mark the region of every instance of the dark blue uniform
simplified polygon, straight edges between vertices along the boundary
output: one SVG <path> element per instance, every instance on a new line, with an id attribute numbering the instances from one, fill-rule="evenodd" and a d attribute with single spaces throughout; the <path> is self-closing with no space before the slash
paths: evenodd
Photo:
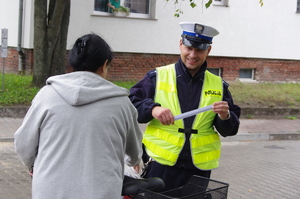
<path id="1" fill-rule="evenodd" d="M 186 141 L 177 161 L 177 163 L 172 167 L 161 165 L 156 162 L 149 164 L 149 170 L 146 177 L 162 177 L 161 175 L 165 176 L 166 190 L 181 186 L 188 180 L 191 175 L 199 175 L 210 178 L 210 171 L 201 171 L 193 165 L 190 148 L 190 144 L 189 140 L 190 134 L 186 134 Z M 192 77 L 180 59 L 175 65 L 178 96 L 182 113 L 199 108 L 199 102 L 201 94 L 205 70 L 207 69 L 207 62 L 205 61 L 196 75 Z M 139 123 L 147 123 L 153 119 L 152 110 L 154 106 L 160 106 L 160 104 L 154 102 L 156 79 L 156 70 L 154 70 L 147 73 L 147 74 L 143 79 L 130 89 L 130 99 L 138 111 L 138 119 Z M 223 100 L 228 102 L 230 113 L 230 119 L 226 120 L 221 120 L 216 113 L 216 115 L 213 124 L 221 136 L 225 137 L 237 134 L 239 126 L 239 119 L 241 111 L 240 107 L 234 104 L 231 94 L 228 89 L 228 84 L 223 80 Z M 195 116 L 192 116 L 184 119 L 184 128 L 192 128 L 193 123 Z"/>

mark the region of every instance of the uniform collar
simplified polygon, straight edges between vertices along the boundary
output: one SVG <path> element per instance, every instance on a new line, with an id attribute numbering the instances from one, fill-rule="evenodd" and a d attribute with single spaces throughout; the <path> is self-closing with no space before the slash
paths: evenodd
<path id="1" fill-rule="evenodd" d="M 202 65 L 200 69 L 193 78 L 192 76 L 188 71 L 186 67 L 182 61 L 181 58 L 179 58 L 178 63 L 178 65 L 181 72 L 182 70 L 181 74 L 189 78 L 190 79 L 197 79 L 203 77 L 203 75 L 207 68 L 207 61 L 205 61 Z"/>

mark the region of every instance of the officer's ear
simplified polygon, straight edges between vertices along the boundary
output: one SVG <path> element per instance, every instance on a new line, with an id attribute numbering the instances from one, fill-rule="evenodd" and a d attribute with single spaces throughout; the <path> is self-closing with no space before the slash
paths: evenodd
<path id="1" fill-rule="evenodd" d="M 183 46 L 182 40 L 183 39 L 180 39 L 180 43 L 179 48 L 182 44 Z"/>
<path id="2" fill-rule="evenodd" d="M 208 55 L 210 53 L 212 46 L 210 45 L 207 50 L 208 50 Z"/>

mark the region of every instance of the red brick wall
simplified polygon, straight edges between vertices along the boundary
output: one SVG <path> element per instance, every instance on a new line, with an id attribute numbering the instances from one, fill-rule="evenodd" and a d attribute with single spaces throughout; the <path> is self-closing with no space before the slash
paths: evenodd
<path id="1" fill-rule="evenodd" d="M 5 58 L 0 57 L 1 73 L 3 69 L 3 60 L 4 62 L 4 69 L 5 73 L 14 73 L 18 74 L 19 60 L 19 53 L 18 53 L 16 48 L 8 48 L 8 56 Z M 33 69 L 33 51 L 32 49 L 28 50 L 29 49 L 23 49 L 23 52 L 25 56 L 25 62 L 23 63 L 24 69 L 27 74 L 31 74 L 31 73 Z"/>
<path id="2" fill-rule="evenodd" d="M 217 57 L 208 57 L 207 61 L 209 62 L 209 67 L 213 68 L 217 68 L 222 67 L 222 77 L 228 81 L 235 80 L 239 78 L 239 69 L 255 69 L 255 79 L 258 81 L 279 81 L 288 82 L 295 81 L 300 82 L 300 60 L 286 60 L 266 59 L 244 58 L 239 58 Z"/>
<path id="3" fill-rule="evenodd" d="M 5 58 L 0 57 L 2 58 L 0 58 L 1 62 L 1 73 L 3 69 L 4 66 L 4 71 L 7 73 L 14 73 L 16 69 L 17 71 L 18 69 L 18 54 L 16 50 L 17 49 L 8 48 L 8 50 L 7 57 Z"/>
<path id="4" fill-rule="evenodd" d="M 227 81 L 232 81 L 239 78 L 239 68 L 251 69 L 255 69 L 255 79 L 259 81 L 295 81 L 300 82 L 300 60 L 290 60 L 263 59 L 247 58 L 220 57 L 209 56 L 207 60 L 209 68 L 222 68 L 222 77 Z M 173 63 L 177 61 L 180 55 L 154 54 L 128 53 L 115 53 L 114 62 L 113 60 L 112 66 L 108 74 L 108 79 L 112 81 L 122 80 L 120 81 L 139 80 L 149 71 L 157 67 Z M 9 48 L 8 56 L 5 60 L 5 73 L 18 73 L 18 53 L 16 48 Z M 33 50 L 23 49 L 25 56 L 25 70 L 27 74 L 31 74 L 33 67 Z M 3 61 L 0 57 L 0 65 L 2 66 Z M 72 71 L 68 67 L 67 72 Z M 67 63 L 67 56 L 66 61 Z"/>
<path id="5" fill-rule="evenodd" d="M 176 62 L 178 59 L 178 55 L 170 55 L 148 54 L 126 53 L 115 53 L 115 56 L 107 78 L 110 80 L 139 80 L 144 77 L 147 72 L 156 68 L 157 67 L 170 64 Z"/>

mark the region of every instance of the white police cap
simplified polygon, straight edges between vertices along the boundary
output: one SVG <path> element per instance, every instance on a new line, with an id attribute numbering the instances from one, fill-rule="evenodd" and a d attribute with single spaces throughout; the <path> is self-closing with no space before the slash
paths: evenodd
<path id="1" fill-rule="evenodd" d="M 197 48 L 203 50 L 207 50 L 208 48 L 212 42 L 213 37 L 219 34 L 219 32 L 214 28 L 201 24 L 193 22 L 181 22 L 180 25 L 183 30 L 182 36 L 182 40 L 184 45 Z"/>

